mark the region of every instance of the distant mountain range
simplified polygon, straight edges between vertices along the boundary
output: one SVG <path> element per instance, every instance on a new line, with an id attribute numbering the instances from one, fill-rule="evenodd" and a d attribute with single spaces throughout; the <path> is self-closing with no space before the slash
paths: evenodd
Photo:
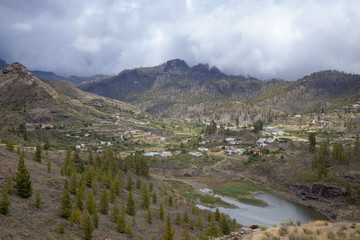
<path id="1" fill-rule="evenodd" d="M 360 75 L 341 72 L 333 70 L 317 72 L 293 82 L 285 81 L 281 79 L 273 79 L 264 81 L 251 77 L 227 75 L 223 73 L 215 67 L 211 68 L 206 64 L 199 64 L 193 67 L 189 67 L 184 60 L 174 59 L 158 66 L 123 71 L 116 76 L 98 81 L 79 84 L 80 89 L 111 98 L 133 103 L 152 113 L 163 114 L 167 116 L 177 116 L 178 112 L 184 116 L 188 115 L 193 117 L 197 115 L 201 115 L 209 109 L 217 111 L 220 105 L 225 103 L 233 107 L 240 102 L 253 105 L 260 109 L 270 109 L 280 113 L 299 113 L 309 111 L 319 111 L 355 101 L 359 97 Z M 228 108 L 233 114 L 242 115 L 240 108 L 246 108 L 242 105 L 234 108 Z M 224 113 L 223 109 L 219 114 Z"/>
<path id="2" fill-rule="evenodd" d="M 82 82 L 91 81 L 95 81 L 105 79 L 111 77 L 110 75 L 104 75 L 100 74 L 92 76 L 84 77 L 71 76 L 67 77 L 62 76 L 58 75 L 53 72 L 36 70 L 29 70 L 34 76 L 40 79 L 48 80 L 51 81 L 55 81 L 62 80 L 70 82 L 75 85 L 77 85 L 81 83 Z M 5 67 L 9 66 L 11 64 L 9 64 L 5 61 L 1 59 L 0 60 L 0 66 Z"/>
<path id="3" fill-rule="evenodd" d="M 206 64 L 200 64 L 190 67 L 184 60 L 174 59 L 153 67 L 145 67 L 122 71 L 116 76 L 97 75 L 90 77 L 70 77 L 66 78 L 59 76 L 52 72 L 32 71 L 33 75 L 41 79 L 47 79 L 52 81 L 65 80 L 74 84 L 84 91 L 133 104 L 148 112 L 161 115 L 167 117 L 221 119 L 225 121 L 233 120 L 237 118 L 243 121 L 250 119 L 274 117 L 284 114 L 291 114 L 309 112 L 322 112 L 356 102 L 360 99 L 360 75 L 341 72 L 334 70 L 330 70 L 313 73 L 294 82 L 287 81 L 280 79 L 273 79 L 264 81 L 251 77 L 227 75 L 215 67 L 210 67 Z M 7 65 L 3 60 L 0 64 Z"/>

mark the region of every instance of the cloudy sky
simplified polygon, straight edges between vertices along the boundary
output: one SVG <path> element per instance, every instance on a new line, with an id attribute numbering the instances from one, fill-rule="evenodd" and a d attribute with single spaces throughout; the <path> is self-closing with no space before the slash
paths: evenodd
<path id="1" fill-rule="evenodd" d="M 352 73 L 360 73 L 360 0 L 354 0 L 217 0 L 66 0 L 0 0 L 0 58 L 9 62 L 20 61 L 30 69 L 53 71 L 61 75 L 70 75 L 115 74 L 124 69 L 157 65 L 174 58 L 184 59 L 190 66 L 200 63 L 207 63 L 229 74 L 251 75 L 261 79 L 277 77 L 289 80 L 295 80 L 312 72 L 327 69 L 335 69 Z"/>

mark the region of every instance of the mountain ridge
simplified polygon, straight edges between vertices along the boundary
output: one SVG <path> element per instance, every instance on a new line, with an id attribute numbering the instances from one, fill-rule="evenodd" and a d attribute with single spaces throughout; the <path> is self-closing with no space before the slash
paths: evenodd
<path id="1" fill-rule="evenodd" d="M 82 92 L 70 83 L 62 81 L 48 82 L 44 80 L 40 80 L 27 70 L 25 66 L 18 62 L 15 62 L 0 71 L 0 101 L 1 107 L 5 110 L 4 113 L 8 112 L 10 117 L 3 117 L 8 120 L 13 118 L 12 122 L 27 122 L 40 123 L 49 122 L 78 121 L 86 120 L 86 118 L 92 117 L 95 119 L 99 117 L 105 117 L 106 113 L 95 107 L 102 106 L 114 107 L 125 110 L 136 110 L 136 108 L 128 104 L 87 93 Z"/>
<path id="2" fill-rule="evenodd" d="M 168 117 L 178 117 L 182 115 L 189 117 L 205 116 L 213 118 L 214 116 L 204 114 L 207 110 L 217 104 L 229 103 L 235 107 L 235 102 L 241 102 L 272 110 L 279 113 L 288 113 L 292 114 L 311 111 L 329 107 L 328 102 L 333 102 L 329 105 L 338 107 L 338 99 L 346 104 L 354 101 L 359 95 L 355 89 L 359 89 L 360 75 L 346 73 L 334 70 L 328 70 L 316 72 L 292 82 L 281 79 L 259 80 L 252 77 L 226 75 L 214 66 L 210 68 L 208 64 L 200 64 L 190 67 L 184 60 L 174 59 L 153 67 L 145 67 L 122 71 L 116 76 L 94 82 L 88 82 L 78 85 L 82 90 L 111 98 L 133 103 L 144 110 L 156 114 L 161 114 Z M 230 110 L 226 115 L 239 114 L 246 109 L 241 106 L 242 110 L 236 111 Z M 347 95 L 352 95 L 351 99 L 345 99 Z M 193 109 L 189 113 L 189 106 Z"/>

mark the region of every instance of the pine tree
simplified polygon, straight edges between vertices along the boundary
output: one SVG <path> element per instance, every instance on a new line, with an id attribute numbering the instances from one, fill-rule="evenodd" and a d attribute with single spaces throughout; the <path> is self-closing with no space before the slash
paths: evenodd
<path id="1" fill-rule="evenodd" d="M 196 229 L 195 228 L 194 220 L 191 216 L 189 228 L 192 230 Z"/>
<path id="2" fill-rule="evenodd" d="M 200 215 L 198 215 L 198 218 L 197 223 L 198 227 L 202 232 L 203 226 L 203 221 Z"/>
<path id="3" fill-rule="evenodd" d="M 40 208 L 41 207 L 41 203 L 40 192 L 39 190 L 36 191 L 35 200 L 35 206 L 36 208 Z"/>
<path id="4" fill-rule="evenodd" d="M 4 188 L 6 189 L 9 195 L 11 195 L 13 191 L 13 183 L 11 177 L 8 177 L 7 182 Z"/>
<path id="5" fill-rule="evenodd" d="M 88 194 L 87 200 L 86 203 L 86 207 L 90 215 L 94 215 L 96 212 L 97 207 L 96 206 L 96 201 L 93 194 L 92 190 L 90 190 Z"/>
<path id="6" fill-rule="evenodd" d="M 181 223 L 181 218 L 180 213 L 177 213 L 176 216 L 175 223 L 176 225 L 180 225 Z"/>
<path id="7" fill-rule="evenodd" d="M 212 216 L 211 221 L 206 230 L 206 234 L 209 236 L 217 237 L 218 235 L 218 229 L 216 225 L 215 218 L 213 218 Z"/>
<path id="8" fill-rule="evenodd" d="M 157 195 L 155 191 L 154 191 L 152 196 L 152 200 L 153 204 L 156 204 L 157 202 Z"/>
<path id="9" fill-rule="evenodd" d="M 111 215 L 111 219 L 115 222 L 117 221 L 117 218 L 120 213 L 120 208 L 118 203 L 116 202 L 113 207 Z"/>
<path id="10" fill-rule="evenodd" d="M 81 221 L 81 213 L 80 211 L 76 206 L 73 214 L 73 222 L 77 224 L 79 224 Z"/>
<path id="11" fill-rule="evenodd" d="M 130 175 L 128 175 L 128 177 L 127 184 L 125 189 L 128 191 L 132 191 L 133 187 L 133 183 L 132 179 Z"/>
<path id="12" fill-rule="evenodd" d="M 9 139 L 6 143 L 6 147 L 8 151 L 13 152 L 14 150 L 14 143 L 10 140 Z"/>
<path id="13" fill-rule="evenodd" d="M 136 189 L 140 189 L 142 184 L 141 183 L 140 177 L 137 177 L 136 184 Z"/>
<path id="14" fill-rule="evenodd" d="M 150 195 L 146 186 L 144 184 L 141 190 L 142 204 L 142 205 L 144 209 L 145 209 L 149 208 L 150 204 Z"/>
<path id="15" fill-rule="evenodd" d="M 18 172 L 16 173 L 15 182 L 15 188 L 17 189 L 19 196 L 23 198 L 27 198 L 31 196 L 32 194 L 32 184 L 30 179 L 30 175 L 28 171 L 24 162 L 24 154 L 21 154 L 18 165 Z"/>
<path id="16" fill-rule="evenodd" d="M 218 208 L 216 208 L 216 210 L 214 214 L 215 220 L 219 222 L 220 220 L 220 213 Z"/>
<path id="17" fill-rule="evenodd" d="M 92 224 L 90 216 L 85 208 L 83 216 L 84 238 L 87 240 L 91 240 L 93 238 L 92 233 L 94 229 L 93 225 Z"/>
<path id="18" fill-rule="evenodd" d="M 317 168 L 318 166 L 318 156 L 316 150 L 312 159 L 312 168 Z"/>
<path id="19" fill-rule="evenodd" d="M 96 230 L 99 226 L 99 216 L 97 210 L 96 210 L 94 215 L 93 216 L 93 225 L 95 229 L 96 227 Z"/>
<path id="20" fill-rule="evenodd" d="M 147 211 L 147 221 L 150 225 L 152 222 L 152 213 L 150 208 L 148 208 Z"/>
<path id="21" fill-rule="evenodd" d="M 92 185 L 95 173 L 94 174 L 94 170 L 92 166 L 89 166 L 87 170 L 85 171 L 84 176 L 85 174 L 86 186 L 88 186 L 90 189 L 92 186 Z"/>
<path id="22" fill-rule="evenodd" d="M 232 222 L 232 224 L 233 230 L 237 231 L 238 229 L 238 225 L 236 219 L 234 218 Z"/>
<path id="23" fill-rule="evenodd" d="M 184 227 L 182 233 L 182 240 L 191 240 L 191 239 L 186 227 Z"/>
<path id="24" fill-rule="evenodd" d="M 132 233 L 131 225 L 128 223 L 126 227 L 126 234 L 131 235 Z"/>
<path id="25" fill-rule="evenodd" d="M 174 233 L 175 233 L 173 228 L 169 212 L 167 215 L 165 228 L 163 240 L 173 240 L 174 238 Z"/>
<path id="26" fill-rule="evenodd" d="M 88 164 L 90 165 L 94 165 L 94 160 L 91 149 L 89 147 L 88 151 L 89 155 L 88 153 Z"/>
<path id="27" fill-rule="evenodd" d="M 117 230 L 121 233 L 125 233 L 126 229 L 126 222 L 125 215 L 123 214 L 119 214 L 117 218 Z"/>
<path id="28" fill-rule="evenodd" d="M 85 169 L 85 165 L 84 161 L 79 155 L 77 151 L 74 151 L 72 159 L 72 161 L 75 165 L 77 172 L 82 173 L 83 173 Z"/>
<path id="29" fill-rule="evenodd" d="M 2 191 L 2 196 L 0 200 L 0 213 L 4 215 L 7 215 L 9 212 L 9 208 L 10 202 L 9 198 L 8 189 L 4 188 Z"/>
<path id="30" fill-rule="evenodd" d="M 33 156 L 33 160 L 39 163 L 41 163 L 42 157 L 41 147 L 42 146 L 38 145 L 36 146 L 36 150 Z"/>
<path id="31" fill-rule="evenodd" d="M 61 202 L 61 207 L 60 209 L 61 213 L 60 213 L 62 217 L 68 219 L 70 216 L 72 212 L 72 200 L 69 192 L 67 188 L 65 188 L 63 192 L 63 194 Z"/>
<path id="32" fill-rule="evenodd" d="M 159 219 L 164 220 L 164 210 L 163 205 L 164 204 L 160 203 L 159 212 Z"/>
<path id="33" fill-rule="evenodd" d="M 114 180 L 111 184 L 110 191 L 110 202 L 113 204 L 115 201 L 117 194 L 116 196 L 115 182 Z"/>
<path id="34" fill-rule="evenodd" d="M 85 193 L 86 185 L 81 182 L 79 182 L 79 186 L 76 193 L 76 204 L 78 208 L 82 211 L 83 209 L 83 204 L 85 197 Z"/>
<path id="35" fill-rule="evenodd" d="M 152 192 L 153 190 L 153 182 L 150 182 L 149 185 L 149 192 Z"/>
<path id="36" fill-rule="evenodd" d="M 120 194 L 121 189 L 122 185 L 122 175 L 120 171 L 119 170 L 115 178 L 114 183 L 115 190 L 116 196 L 119 196 Z"/>
<path id="37" fill-rule="evenodd" d="M 211 212 L 208 212 L 207 218 L 208 222 L 211 222 L 212 216 Z"/>
<path id="38" fill-rule="evenodd" d="M 100 211 L 101 213 L 106 215 L 108 214 L 109 206 L 109 195 L 108 191 L 104 188 L 103 188 L 100 198 Z"/>
<path id="39" fill-rule="evenodd" d="M 171 194 L 170 193 L 168 200 L 168 204 L 171 208 L 173 205 L 173 199 Z"/>
<path id="40" fill-rule="evenodd" d="M 220 223 L 221 231 L 223 235 L 229 235 L 230 233 L 230 227 L 226 217 L 224 214 L 221 214 L 220 219 Z"/>
<path id="41" fill-rule="evenodd" d="M 189 221 L 188 214 L 186 210 L 183 215 L 183 222 L 188 223 Z"/>
<path id="42" fill-rule="evenodd" d="M 71 176 L 70 185 L 70 186 L 69 190 L 71 194 L 76 194 L 77 186 L 77 175 L 74 171 Z"/>
<path id="43" fill-rule="evenodd" d="M 131 190 L 128 195 L 126 207 L 126 213 L 129 215 L 134 216 L 136 213 L 136 209 L 135 202 L 132 195 L 132 194 Z"/>
<path id="44" fill-rule="evenodd" d="M 92 190 L 94 195 L 96 196 L 98 191 L 98 182 L 94 177 L 92 184 Z"/>
<path id="45" fill-rule="evenodd" d="M 315 133 L 309 133 L 309 137 L 308 135 L 309 141 L 309 149 L 311 153 L 312 151 L 312 154 L 315 150 L 316 144 L 316 140 Z"/>
<path id="46" fill-rule="evenodd" d="M 198 238 L 198 240 L 209 240 L 209 237 L 202 233 L 201 232 Z"/>

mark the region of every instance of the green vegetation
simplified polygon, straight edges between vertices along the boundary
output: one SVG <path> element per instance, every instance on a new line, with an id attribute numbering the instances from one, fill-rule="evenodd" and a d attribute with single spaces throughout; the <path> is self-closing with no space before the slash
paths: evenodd
<path id="1" fill-rule="evenodd" d="M 229 196 L 231 197 L 238 198 L 239 195 L 244 196 L 250 196 L 253 192 L 260 191 L 264 191 L 265 189 L 265 187 L 263 186 L 251 185 L 228 185 L 228 186 L 221 188 L 214 189 L 216 190 L 214 191 L 225 196 Z"/>
<path id="2" fill-rule="evenodd" d="M 16 173 L 15 182 L 15 187 L 20 197 L 25 198 L 32 196 L 32 184 L 30 179 L 30 175 L 28 171 L 24 162 L 24 154 L 23 152 L 20 156 L 20 157 L 17 170 L 19 171 Z"/>
<path id="3" fill-rule="evenodd" d="M 109 194 L 107 190 L 108 189 L 103 188 L 102 192 L 101 193 L 99 207 L 100 205 L 100 212 L 103 214 L 107 215 L 109 210 Z"/>
<path id="4" fill-rule="evenodd" d="M 63 192 L 63 196 L 62 196 L 60 212 L 61 217 L 65 218 L 66 219 L 70 218 L 72 211 L 72 202 L 70 194 L 67 188 L 65 188 Z"/>
<path id="5" fill-rule="evenodd" d="M 10 203 L 9 196 L 7 189 L 4 188 L 2 191 L 2 195 L 0 201 L 0 213 L 4 215 L 7 215 L 9 212 L 9 207 Z"/>
<path id="6" fill-rule="evenodd" d="M 131 190 L 128 194 L 128 196 L 126 206 L 126 213 L 131 216 L 134 216 L 136 213 L 136 209 L 135 202 L 132 195 L 132 194 Z"/>
<path id="7" fill-rule="evenodd" d="M 41 208 L 41 202 L 40 191 L 38 190 L 36 191 L 35 200 L 35 207 L 37 208 Z"/>

